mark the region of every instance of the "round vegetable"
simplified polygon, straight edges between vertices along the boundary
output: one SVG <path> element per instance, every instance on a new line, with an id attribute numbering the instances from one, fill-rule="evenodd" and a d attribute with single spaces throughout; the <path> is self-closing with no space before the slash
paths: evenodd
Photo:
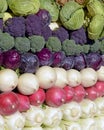
<path id="1" fill-rule="evenodd" d="M 34 14 L 38 12 L 39 10 L 40 4 L 39 0 L 28 0 L 30 1 L 26 0 L 15 0 L 17 1 L 12 0 L 8 0 L 8 4 L 10 9 L 15 15 L 19 15 L 20 17 L 20 15 L 25 16 L 29 14 Z"/>
<path id="2" fill-rule="evenodd" d="M 81 84 L 81 76 L 80 72 L 74 69 L 71 69 L 67 70 L 68 83 L 70 85 L 68 86 L 75 87 Z"/>
<path id="3" fill-rule="evenodd" d="M 56 82 L 57 76 L 55 71 L 52 67 L 48 66 L 43 66 L 39 68 L 36 73 L 37 79 L 38 77 L 40 87 L 44 89 L 47 89 L 53 86 L 54 86 L 55 82 Z"/>
<path id="4" fill-rule="evenodd" d="M 4 69 L 0 71 L 0 90 L 4 92 L 6 91 L 10 91 L 14 90 L 17 86 L 18 82 L 18 76 L 16 72 L 11 69 Z"/>
<path id="5" fill-rule="evenodd" d="M 71 102 L 73 100 L 74 96 L 74 88 L 69 86 L 66 86 L 63 88 L 66 94 L 66 99 L 65 103 Z"/>
<path id="6" fill-rule="evenodd" d="M 17 110 L 18 112 L 19 105 L 19 101 L 17 95 L 13 92 L 3 92 L 5 93 L 1 93 L 0 96 L 0 114 L 4 116 L 10 115 L 16 112 Z"/>
<path id="7" fill-rule="evenodd" d="M 56 73 L 57 77 L 55 84 L 55 86 L 63 88 L 64 87 L 68 84 L 67 77 L 67 71 L 65 69 L 57 67 L 54 68 L 54 69 Z"/>
<path id="8" fill-rule="evenodd" d="M 104 66 L 101 66 L 97 71 L 97 76 L 99 81 L 104 81 Z"/>
<path id="9" fill-rule="evenodd" d="M 74 93 L 75 91 L 74 96 L 74 100 L 77 102 L 81 102 L 84 98 L 86 94 L 86 92 L 83 86 L 81 85 L 74 87 Z"/>
<path id="10" fill-rule="evenodd" d="M 87 67 L 89 68 L 85 68 L 80 71 L 82 80 L 81 84 L 85 87 L 88 87 L 92 86 L 96 83 L 98 78 L 97 77 L 97 73 L 94 69 Z"/>
<path id="11" fill-rule="evenodd" d="M 45 101 L 45 96 L 46 98 L 44 89 L 40 88 L 38 90 L 31 95 L 29 96 L 30 104 L 35 106 L 39 106 L 40 105 Z"/>
<path id="12" fill-rule="evenodd" d="M 57 87 L 53 87 L 49 88 L 46 92 L 46 104 L 52 107 L 58 107 L 65 103 L 66 99 L 66 94 L 64 90 L 64 89 Z"/>
<path id="13" fill-rule="evenodd" d="M 37 78 L 34 74 L 30 73 L 23 73 L 25 74 L 21 74 L 18 81 L 18 86 L 17 87 L 20 93 L 25 94 L 23 95 L 28 95 L 33 94 L 37 89 L 38 91 L 39 86 L 39 83 Z"/>
<path id="14" fill-rule="evenodd" d="M 89 87 L 85 89 L 86 93 L 86 98 L 90 99 L 91 100 L 95 100 L 98 96 L 98 92 L 96 87 L 94 86 L 90 87 Z"/>
<path id="15" fill-rule="evenodd" d="M 29 99 L 27 95 L 19 94 L 21 93 L 16 93 L 17 96 L 19 100 L 19 109 L 17 109 L 21 112 L 27 111 L 30 107 L 30 103 Z"/>

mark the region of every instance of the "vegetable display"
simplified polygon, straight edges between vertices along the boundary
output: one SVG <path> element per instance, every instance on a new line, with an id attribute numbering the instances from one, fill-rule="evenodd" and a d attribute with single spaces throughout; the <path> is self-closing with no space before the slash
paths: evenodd
<path id="1" fill-rule="evenodd" d="M 32 0 L 29 1 L 25 0 L 1 0 L 0 9 L 0 130 L 74 130 L 104 130 L 104 58 L 104 0 Z"/>

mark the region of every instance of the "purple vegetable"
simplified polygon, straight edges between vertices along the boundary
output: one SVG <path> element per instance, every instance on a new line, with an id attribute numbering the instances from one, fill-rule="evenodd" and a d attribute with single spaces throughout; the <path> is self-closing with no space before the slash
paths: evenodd
<path id="1" fill-rule="evenodd" d="M 80 29 L 72 31 L 70 34 L 70 39 L 71 39 L 75 40 L 76 44 L 81 44 L 82 45 L 86 43 L 87 43 L 87 38 L 85 30 L 82 26 Z"/>
<path id="2" fill-rule="evenodd" d="M 18 68 L 20 64 L 21 55 L 20 54 L 17 50 L 9 50 L 3 53 L 3 55 L 4 59 L 3 57 L 3 66 L 7 68 L 13 69 L 14 70 Z"/>
<path id="3" fill-rule="evenodd" d="M 99 65 L 101 64 L 102 60 L 102 58 L 100 54 L 96 52 L 92 52 L 86 55 L 86 59 L 87 67 L 90 67 L 96 70 L 99 69 Z"/>
<path id="4" fill-rule="evenodd" d="M 2 32 L 3 30 L 3 19 L 0 19 L 0 28 Z"/>
<path id="5" fill-rule="evenodd" d="M 26 24 L 26 35 L 28 36 L 37 35 L 41 35 L 41 29 L 42 27 L 40 18 L 36 15 L 32 14 L 27 16 L 25 24 Z"/>
<path id="6" fill-rule="evenodd" d="M 86 62 L 85 57 L 87 57 L 83 54 L 78 54 L 80 55 L 76 55 L 74 59 L 74 67 L 76 70 L 80 70 L 85 68 L 86 66 Z"/>
<path id="7" fill-rule="evenodd" d="M 3 63 L 3 53 L 1 49 L 0 51 L 0 65 L 4 64 Z"/>
<path id="8" fill-rule="evenodd" d="M 43 66 L 48 65 L 50 65 L 48 66 L 52 65 L 53 59 L 53 55 L 51 51 L 47 48 L 43 48 L 42 50 L 36 53 L 39 59 L 40 65 L 41 66 L 45 65 Z"/>
<path id="9" fill-rule="evenodd" d="M 74 56 L 68 56 L 64 58 L 62 62 L 61 67 L 62 67 L 67 70 L 72 69 L 74 66 Z"/>
<path id="10" fill-rule="evenodd" d="M 67 39 L 69 39 L 69 34 L 67 30 L 63 27 L 60 27 L 58 28 L 52 32 L 52 35 L 58 37 L 60 40 L 62 42 Z"/>
<path id="11" fill-rule="evenodd" d="M 35 54 L 29 52 L 21 54 L 21 63 L 19 69 L 20 69 L 20 73 L 35 73 L 36 71 L 39 67 L 39 59 L 38 58 Z"/>
<path id="12" fill-rule="evenodd" d="M 48 27 L 50 26 L 45 26 L 47 27 L 43 27 L 41 30 L 41 34 L 47 42 L 48 38 L 52 36 L 52 30 Z"/>
<path id="13" fill-rule="evenodd" d="M 44 9 L 40 9 L 38 13 L 36 15 L 40 18 L 42 26 L 43 27 L 48 26 L 49 25 L 51 21 L 51 17 L 50 13 L 46 10 Z"/>
<path id="14" fill-rule="evenodd" d="M 12 36 L 17 37 L 25 36 L 25 18 L 23 17 L 12 17 L 14 18 L 9 18 L 5 23 L 5 25 L 3 31 L 8 33 Z"/>
<path id="15" fill-rule="evenodd" d="M 60 67 L 62 63 L 62 61 L 63 61 L 65 57 L 65 53 L 62 51 L 58 51 L 60 52 L 54 52 L 53 55 L 53 61 L 52 66 L 55 67 Z"/>

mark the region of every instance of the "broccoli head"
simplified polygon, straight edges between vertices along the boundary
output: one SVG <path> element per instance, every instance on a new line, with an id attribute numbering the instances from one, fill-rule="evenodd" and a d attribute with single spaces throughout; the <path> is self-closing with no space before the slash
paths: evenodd
<path id="1" fill-rule="evenodd" d="M 13 48 L 14 46 L 14 37 L 13 37 L 8 33 L 4 33 L 0 32 L 0 48 L 5 51 L 6 51 Z"/>
<path id="2" fill-rule="evenodd" d="M 75 55 L 76 51 L 77 53 L 77 47 L 76 49 L 77 46 L 74 40 L 72 40 L 66 39 L 66 40 L 62 42 L 62 49 L 68 57 L 70 55 Z"/>
<path id="3" fill-rule="evenodd" d="M 27 16 L 26 19 L 26 23 L 25 21 L 26 27 L 26 35 L 28 36 L 37 35 L 41 35 L 41 30 L 42 26 L 40 18 L 36 15 L 35 14 L 31 14 Z"/>
<path id="4" fill-rule="evenodd" d="M 60 51 L 62 47 L 61 45 L 61 41 L 56 37 L 49 37 L 46 43 L 46 47 L 51 50 L 51 51 L 56 52 Z"/>
<path id="5" fill-rule="evenodd" d="M 69 39 L 69 35 L 68 31 L 64 28 L 62 27 L 60 27 L 52 31 L 52 35 L 58 37 L 60 40 L 62 42 L 67 39 Z"/>
<path id="6" fill-rule="evenodd" d="M 44 37 L 38 35 L 34 35 L 29 37 L 30 43 L 30 47 L 31 51 L 35 53 L 36 52 L 41 51 L 42 48 L 44 48 L 45 42 L 45 41 Z"/>
<path id="7" fill-rule="evenodd" d="M 95 40 L 95 42 L 91 45 L 90 46 L 90 51 L 92 52 L 96 52 L 100 50 L 101 42 L 99 40 Z"/>
<path id="8" fill-rule="evenodd" d="M 15 48 L 19 51 L 23 53 L 24 52 L 28 52 L 30 49 L 30 42 L 28 38 L 24 37 L 18 37 L 16 38 L 15 39 Z"/>
<path id="9" fill-rule="evenodd" d="M 7 32 L 12 36 L 16 37 L 20 37 L 25 36 L 25 18 L 21 16 L 22 17 L 14 17 L 10 18 L 6 21 L 5 22 L 3 30 L 5 32 Z"/>

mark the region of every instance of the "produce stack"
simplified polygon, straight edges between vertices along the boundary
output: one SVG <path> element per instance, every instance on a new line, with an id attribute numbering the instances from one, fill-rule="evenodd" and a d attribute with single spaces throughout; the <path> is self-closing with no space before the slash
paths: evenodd
<path id="1" fill-rule="evenodd" d="M 0 3 L 0 130 L 104 130 L 104 1 L 102 0 L 55 0 L 1 0 Z"/>

